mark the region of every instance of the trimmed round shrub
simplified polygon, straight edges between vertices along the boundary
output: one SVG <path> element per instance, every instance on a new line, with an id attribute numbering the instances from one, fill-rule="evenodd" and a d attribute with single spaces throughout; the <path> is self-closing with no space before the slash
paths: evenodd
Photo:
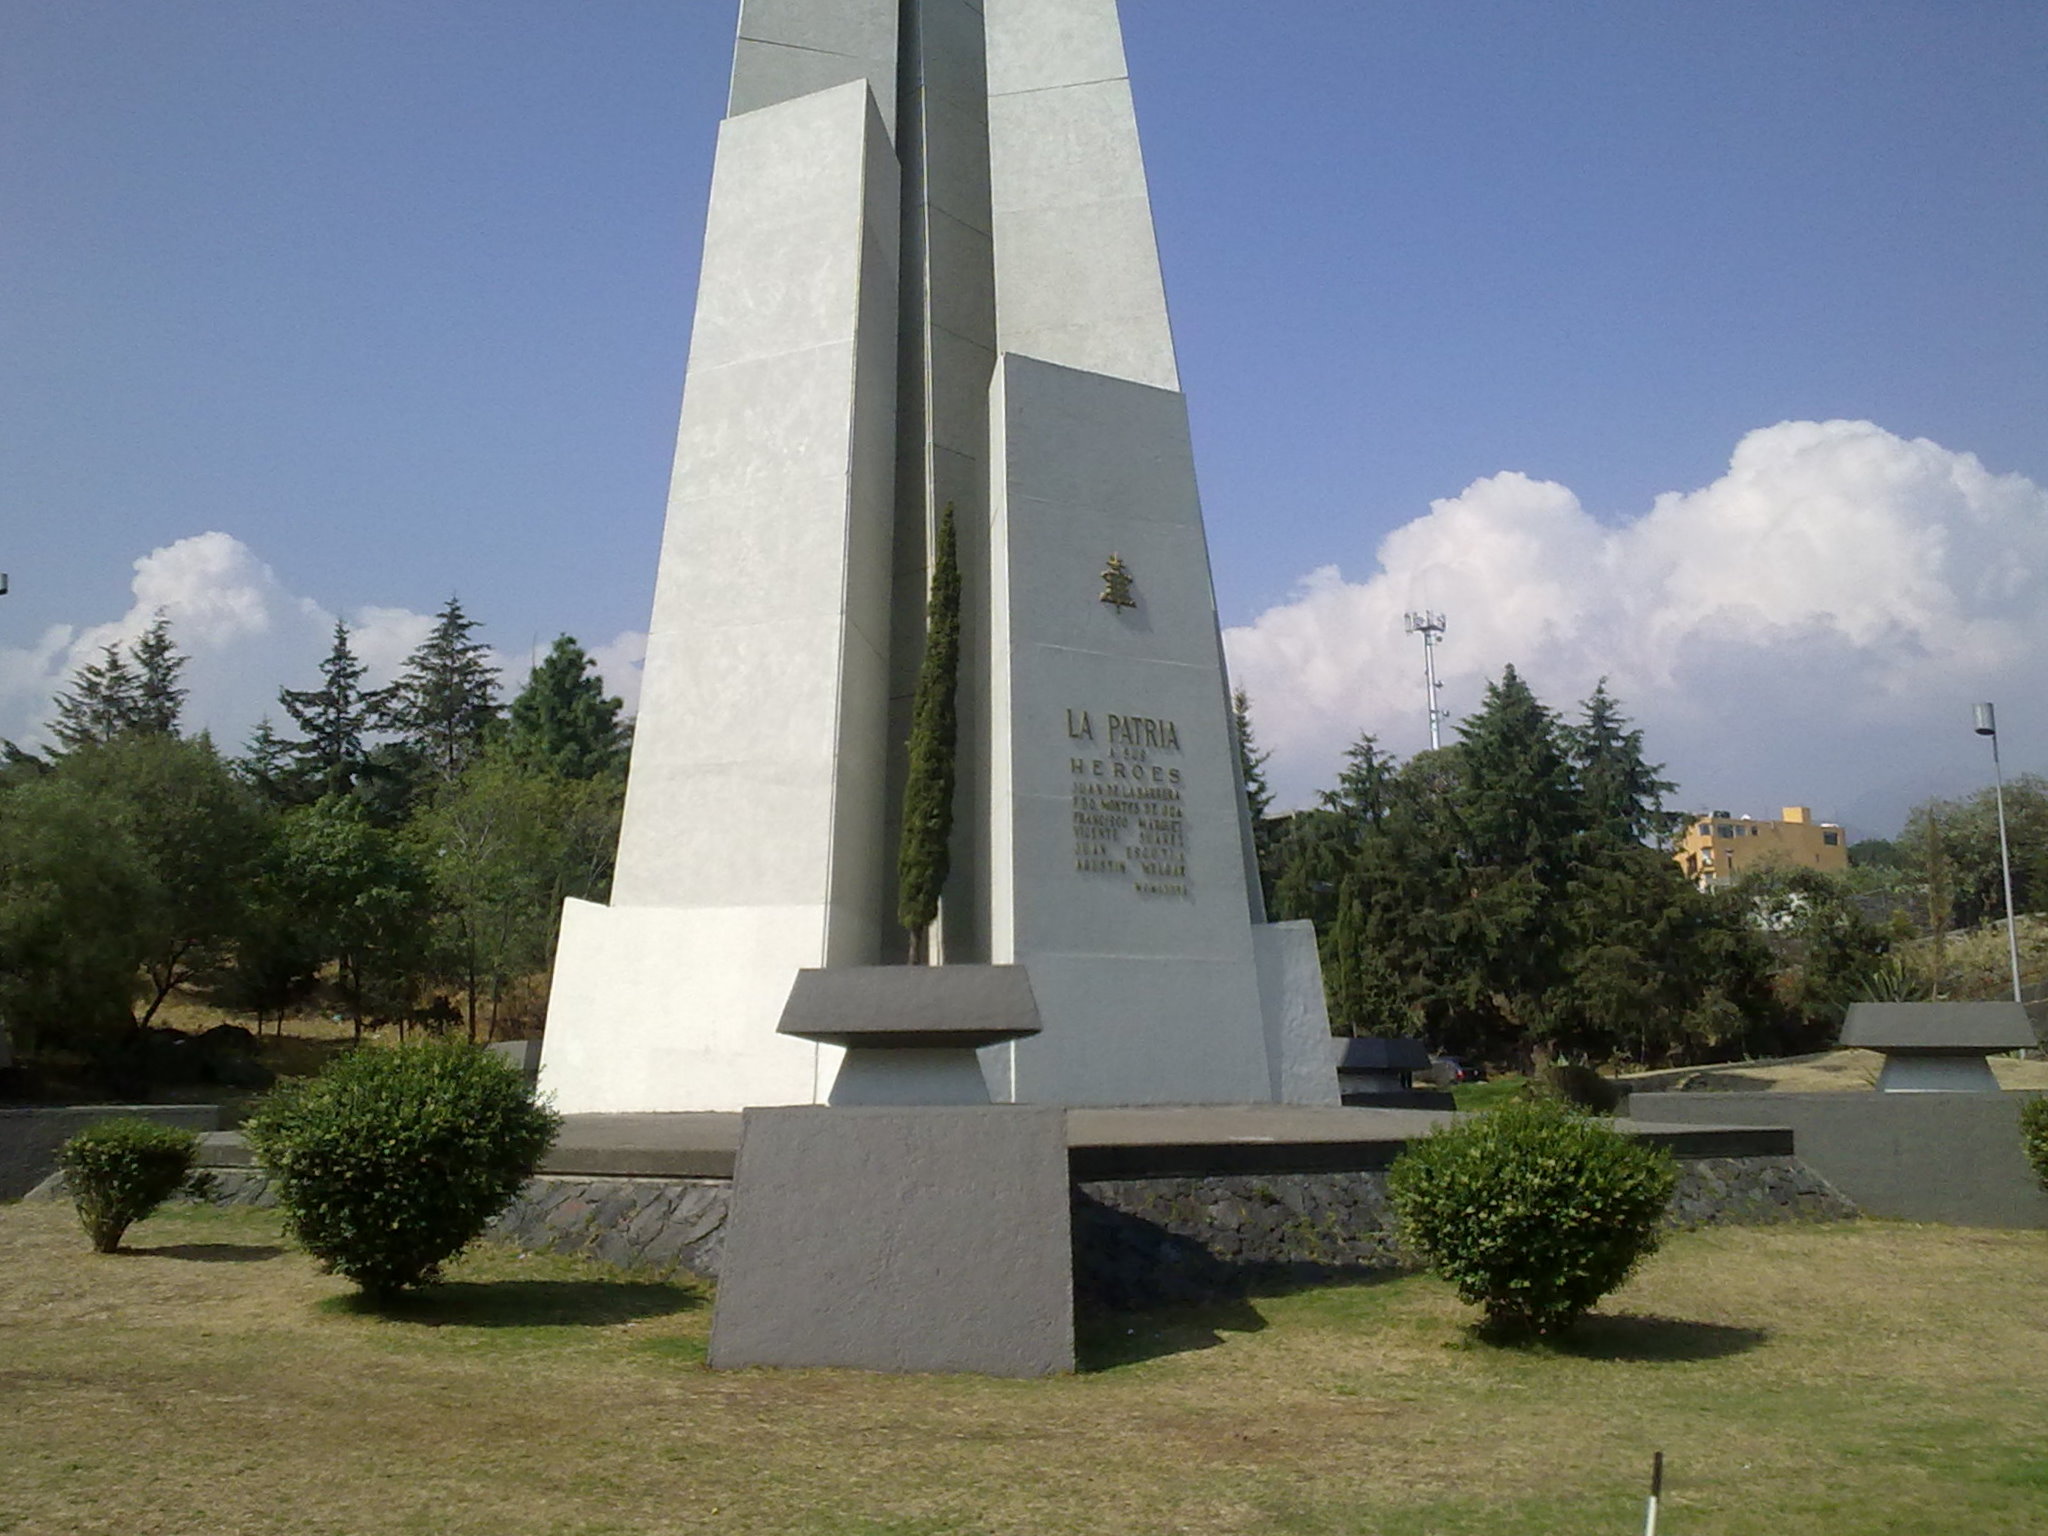
<path id="1" fill-rule="evenodd" d="M 1461 1299 L 1483 1307 L 1485 1331 L 1504 1338 L 1554 1334 L 1566 1330 L 1601 1298 L 1619 1286 L 1658 1243 L 1659 1225 L 1675 1185 L 1677 1169 L 1669 1154 L 1554 1100 L 1517 1101 L 1420 1139 L 1397 1160 L 1389 1175 L 1388 1188 L 1408 1246 L 1455 1286 Z"/>
<path id="2" fill-rule="evenodd" d="M 2048 1096 L 2034 1100 L 2022 1106 L 2020 1122 L 2026 1156 L 2037 1178 L 2044 1190 L 2048 1190 Z"/>
<path id="3" fill-rule="evenodd" d="M 193 1131 L 133 1117 L 109 1119 L 87 1127 L 63 1145 L 58 1157 L 82 1225 L 96 1252 L 115 1252 L 128 1226 L 150 1215 L 189 1179 L 197 1155 L 198 1137 Z"/>
<path id="4" fill-rule="evenodd" d="M 288 1231 L 324 1268 L 347 1278 L 376 1300 L 437 1279 L 442 1265 L 475 1240 L 516 1195 L 554 1139 L 561 1117 L 536 1102 L 522 1073 L 487 1050 L 459 1041 L 428 1040 L 392 1048 L 362 1047 L 338 1059 L 316 1078 L 283 1085 L 265 1098 L 244 1131 L 261 1165 L 272 1175 Z"/>

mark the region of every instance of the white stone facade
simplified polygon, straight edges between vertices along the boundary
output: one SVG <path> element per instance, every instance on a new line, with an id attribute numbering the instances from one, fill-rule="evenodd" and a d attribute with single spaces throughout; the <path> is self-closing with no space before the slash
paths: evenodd
<path id="1" fill-rule="evenodd" d="M 983 1056 L 996 1099 L 1048 1103 L 1337 1102 L 1312 935 L 1263 922 L 1233 739 L 1205 538 L 1114 0 L 744 0 L 729 115 L 720 136 L 683 412 L 612 906 L 573 903 L 564 920 L 542 1062 L 542 1085 L 565 1111 L 720 1109 L 824 1101 L 836 1066 L 830 1050 L 774 1035 L 797 968 L 902 961 L 908 940 L 894 921 L 894 855 L 932 530 L 948 505 L 958 525 L 964 593 L 957 832 L 937 947 L 947 961 L 1027 966 L 1046 1026 L 1041 1036 Z"/>

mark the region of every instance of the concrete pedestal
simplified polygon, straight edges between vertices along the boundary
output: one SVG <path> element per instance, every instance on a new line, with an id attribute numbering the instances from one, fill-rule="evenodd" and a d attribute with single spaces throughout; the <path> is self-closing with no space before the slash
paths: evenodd
<path id="1" fill-rule="evenodd" d="M 749 1108 L 744 1115 L 710 1348 L 713 1367 L 837 1367 L 896 1372 L 968 1372 L 1016 1378 L 1056 1374 L 1074 1369 L 1070 1212 L 1064 1112 L 1054 1107 Z"/>

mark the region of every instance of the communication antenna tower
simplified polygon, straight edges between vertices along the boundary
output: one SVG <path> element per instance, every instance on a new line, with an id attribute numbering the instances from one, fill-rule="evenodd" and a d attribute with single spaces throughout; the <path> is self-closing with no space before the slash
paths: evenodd
<path id="1" fill-rule="evenodd" d="M 1440 726 L 1448 714 L 1440 707 L 1439 698 L 1442 685 L 1437 679 L 1434 658 L 1434 648 L 1445 632 L 1446 624 L 1444 614 L 1424 610 L 1404 615 L 1406 632 L 1421 635 L 1424 649 L 1426 696 L 1430 745 L 1433 750 L 1441 747 Z"/>

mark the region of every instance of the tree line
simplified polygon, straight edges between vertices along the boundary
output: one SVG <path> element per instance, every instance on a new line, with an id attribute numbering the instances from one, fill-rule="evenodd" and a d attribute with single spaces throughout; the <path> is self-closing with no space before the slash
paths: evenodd
<path id="1" fill-rule="evenodd" d="M 0 770 L 0 1013 L 18 1050 L 117 1058 L 181 986 L 262 1021 L 317 1002 L 363 1028 L 390 1022 L 460 1028 L 481 1039 L 502 1023 L 523 985 L 549 968 L 562 898 L 604 899 L 610 883 L 630 729 L 579 643 L 562 635 L 508 704 L 475 622 L 452 597 L 390 687 L 370 688 L 347 626 L 338 622 L 314 686 L 278 692 L 283 729 L 266 718 L 237 756 L 181 728 L 186 663 L 162 614 L 130 645 L 108 645 L 57 694 L 46 753 L 6 743 Z"/>
<path id="2" fill-rule="evenodd" d="M 1237 695 L 1238 730 L 1268 911 L 1276 919 L 1308 919 L 1316 925 L 1332 1026 L 1340 1035 L 1420 1035 L 1442 1050 L 1531 1067 L 1550 1060 L 1668 1064 L 1819 1049 L 1831 1044 L 1846 1006 L 1868 989 L 1892 940 L 1844 884 L 1811 871 L 1767 870 L 1729 890 L 1699 891 L 1677 868 L 1668 844 L 1683 817 L 1665 809 L 1671 784 L 1603 682 L 1569 720 L 1544 705 L 1509 666 L 1448 745 L 1399 762 L 1366 735 L 1349 747 L 1336 782 L 1310 810 L 1274 817 L 1245 698 Z"/>

